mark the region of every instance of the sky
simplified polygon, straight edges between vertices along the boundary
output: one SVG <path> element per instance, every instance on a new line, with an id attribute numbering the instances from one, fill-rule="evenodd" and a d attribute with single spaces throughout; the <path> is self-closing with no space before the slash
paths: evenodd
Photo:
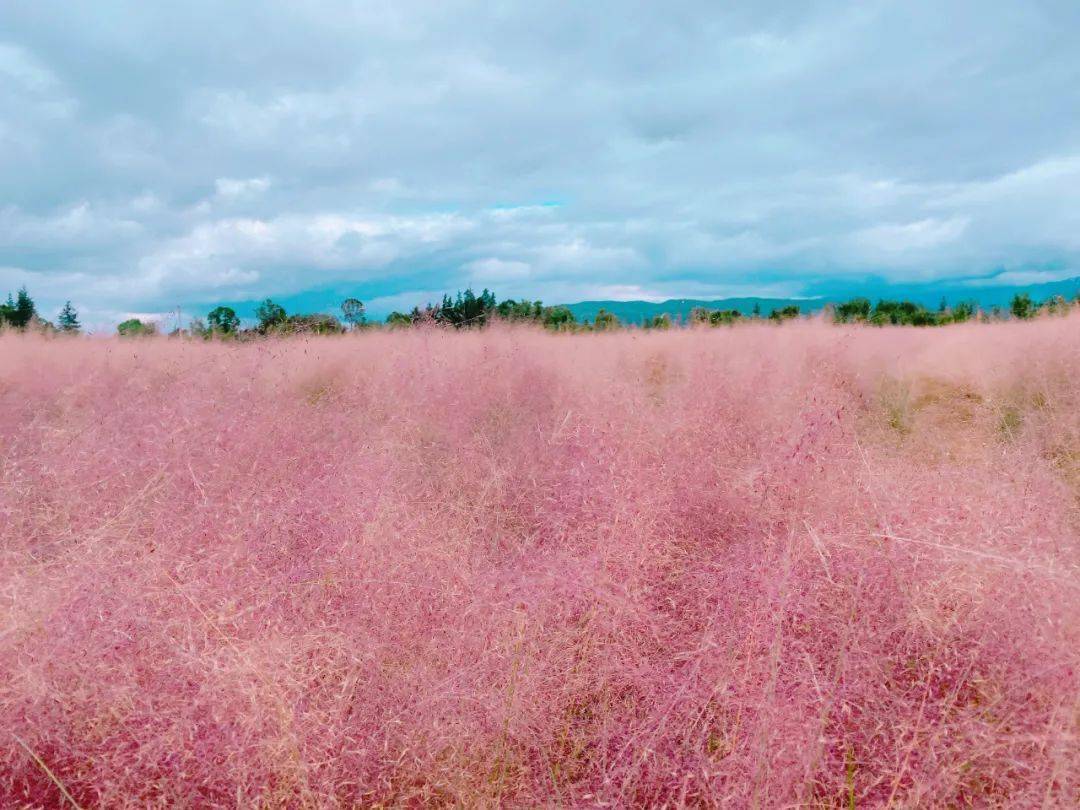
<path id="1" fill-rule="evenodd" d="M 743 295 L 800 296 L 819 283 L 874 277 L 897 283 L 963 279 L 1035 282 L 1080 276 L 1080 3 L 1071 0 L 851 2 L 456 2 L 272 2 L 0 2 L 0 293 L 26 284 L 47 318 L 69 298 L 91 325 L 173 310 L 201 314 L 219 301 L 329 301 L 353 294 L 376 316 L 470 286 L 547 302 Z"/>

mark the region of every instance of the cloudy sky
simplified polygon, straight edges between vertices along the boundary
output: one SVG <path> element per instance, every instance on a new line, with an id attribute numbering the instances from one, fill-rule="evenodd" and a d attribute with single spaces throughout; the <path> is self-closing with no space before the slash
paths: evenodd
<path id="1" fill-rule="evenodd" d="M 26 284 L 48 317 L 69 297 L 92 324 L 181 306 L 200 313 L 217 301 L 320 300 L 353 293 L 381 313 L 470 285 L 546 301 L 804 293 L 817 281 L 874 276 L 896 281 L 968 277 L 1047 280 L 1080 274 L 1080 5 L 1074 0 L 755 2 L 364 2 L 54 2 L 0 4 L 0 292 Z"/>

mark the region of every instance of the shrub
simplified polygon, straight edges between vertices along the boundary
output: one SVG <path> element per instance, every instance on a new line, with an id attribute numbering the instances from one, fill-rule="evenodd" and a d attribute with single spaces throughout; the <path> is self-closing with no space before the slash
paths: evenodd
<path id="1" fill-rule="evenodd" d="M 620 326 L 620 322 L 617 316 L 603 308 L 600 308 L 594 319 L 593 325 L 594 329 L 600 331 L 616 329 Z"/>
<path id="2" fill-rule="evenodd" d="M 557 331 L 563 331 L 571 329 L 576 325 L 576 319 L 571 310 L 564 306 L 556 306 L 552 307 L 544 307 L 542 314 L 542 322 L 545 327 Z"/>
<path id="3" fill-rule="evenodd" d="M 709 312 L 709 323 L 714 326 L 725 325 L 732 325 L 741 319 L 742 315 L 738 310 L 734 309 L 728 310 L 714 310 Z"/>
<path id="4" fill-rule="evenodd" d="M 330 334 L 338 334 L 344 331 L 344 327 L 336 317 L 328 314 L 319 313 L 317 314 L 289 316 L 286 323 L 287 331 L 294 333 L 315 334 L 325 335 Z"/>
<path id="5" fill-rule="evenodd" d="M 781 308 L 774 308 L 770 313 L 769 318 L 777 322 L 791 319 L 799 317 L 800 312 L 798 305 L 789 305 Z"/>
<path id="6" fill-rule="evenodd" d="M 1010 310 L 1013 316 L 1020 319 L 1029 319 L 1035 316 L 1037 308 L 1029 294 L 1025 293 L 1018 293 L 1013 298 L 1010 305 Z"/>
<path id="7" fill-rule="evenodd" d="M 152 322 L 144 322 L 137 318 L 130 318 L 120 323 L 117 327 L 118 334 L 123 337 L 143 337 L 156 335 L 158 332 L 157 325 Z"/>
<path id="8" fill-rule="evenodd" d="M 871 304 L 869 300 L 865 298 L 854 298 L 850 300 L 836 305 L 834 312 L 834 317 L 837 322 L 847 323 L 851 322 L 868 320 L 870 316 Z"/>
<path id="9" fill-rule="evenodd" d="M 974 302 L 961 302 L 951 309 L 950 316 L 953 322 L 959 323 L 967 321 L 973 318 L 978 308 Z"/>

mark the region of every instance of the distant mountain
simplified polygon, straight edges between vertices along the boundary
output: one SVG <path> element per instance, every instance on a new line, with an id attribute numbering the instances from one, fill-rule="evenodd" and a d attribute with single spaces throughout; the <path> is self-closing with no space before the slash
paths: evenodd
<path id="1" fill-rule="evenodd" d="M 827 305 L 857 297 L 865 297 L 875 302 L 879 299 L 908 300 L 936 310 L 943 298 L 950 305 L 963 301 L 975 302 L 980 308 L 1007 307 L 1015 294 L 1027 292 L 1036 302 L 1058 295 L 1071 299 L 1080 294 L 1080 276 L 1069 279 L 1038 284 L 1016 285 L 964 282 L 916 284 L 890 284 L 885 282 L 833 283 L 809 289 L 807 298 L 770 298 L 742 297 L 711 300 L 693 299 L 675 299 L 659 302 L 637 300 L 623 301 L 608 300 L 584 301 L 566 305 L 578 320 L 593 320 L 600 308 L 612 313 L 625 323 L 638 324 L 659 315 L 667 314 L 673 318 L 686 319 L 694 308 L 735 309 L 746 315 L 752 314 L 755 304 L 764 317 L 773 309 L 796 304 L 804 314 L 815 312 Z"/>
<path id="2" fill-rule="evenodd" d="M 1070 299 L 1080 292 L 1080 277 L 1040 284 L 1020 285 L 1003 285 L 989 278 L 916 284 L 894 284 L 875 278 L 845 279 L 807 285 L 804 296 L 796 298 L 739 297 L 714 300 L 682 298 L 660 302 L 599 300 L 566 304 L 579 320 L 592 320 L 601 307 L 612 312 L 626 323 L 635 324 L 664 313 L 685 319 L 693 308 L 700 306 L 712 309 L 737 309 L 748 316 L 757 304 L 764 317 L 773 309 L 795 304 L 804 312 L 816 312 L 827 304 L 862 296 L 875 302 L 880 298 L 908 300 L 936 309 L 943 297 L 950 305 L 962 301 L 973 301 L 986 310 L 994 306 L 1006 307 L 1017 292 L 1028 292 L 1037 302 L 1058 294 Z M 341 286 L 314 289 L 290 296 L 275 296 L 274 300 L 285 307 L 288 312 L 323 312 L 338 315 L 341 300 L 351 296 L 369 300 L 360 287 Z M 243 299 L 187 304 L 185 310 L 203 315 L 219 303 L 232 306 L 246 323 L 253 323 L 256 309 L 262 299 Z M 373 306 L 368 315 L 374 320 L 381 321 L 388 311 Z M 422 296 L 412 303 L 422 306 L 429 300 L 437 300 L 442 294 Z M 411 309 L 411 302 L 399 306 Z"/>

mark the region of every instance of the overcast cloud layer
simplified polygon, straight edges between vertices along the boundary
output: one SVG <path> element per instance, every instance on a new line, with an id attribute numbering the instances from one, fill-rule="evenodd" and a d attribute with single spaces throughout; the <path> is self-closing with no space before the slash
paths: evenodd
<path id="1" fill-rule="evenodd" d="M 801 293 L 812 280 L 873 274 L 897 281 L 992 275 L 1040 281 L 1080 274 L 1080 8 L 1074 0 L 947 2 L 685 2 L 495 3 L 423 2 L 36 2 L 0 6 L 0 292 L 26 283 L 48 316 L 70 297 L 92 324 L 143 313 L 331 288 L 351 291 L 381 312 L 470 284 L 546 300 Z"/>

